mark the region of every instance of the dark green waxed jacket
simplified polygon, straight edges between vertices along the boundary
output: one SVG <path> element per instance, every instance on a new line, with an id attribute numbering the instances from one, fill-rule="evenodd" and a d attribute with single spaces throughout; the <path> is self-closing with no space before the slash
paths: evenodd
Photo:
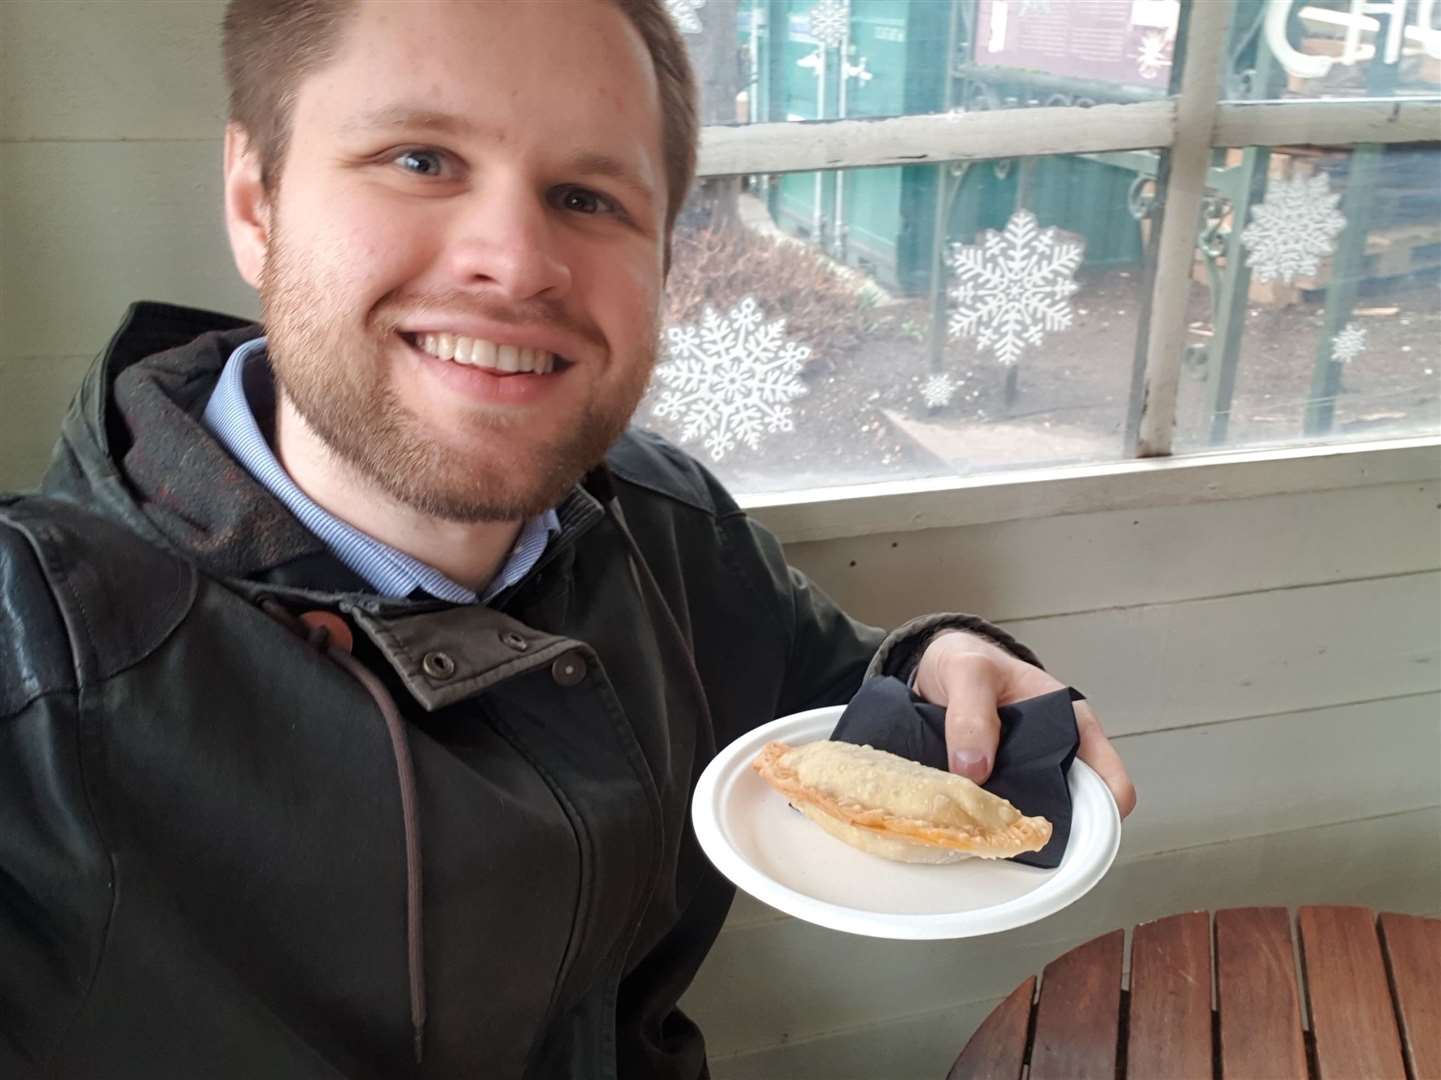
<path id="1" fill-rule="evenodd" d="M 972 626 L 1031 659 L 1002 633 L 968 616 L 927 616 L 890 635 L 850 620 L 785 562 L 780 548 L 695 461 L 656 437 L 632 431 L 561 507 L 563 531 L 528 577 L 484 607 L 378 598 L 231 460 L 198 421 L 228 353 L 261 329 L 227 317 L 160 304 L 133 307 L 80 390 L 40 494 L 0 497 L 0 1077 L 129 1078 L 653 1077 L 691 1080 L 706 1073 L 701 1033 L 675 1006 L 719 931 L 733 892 L 701 855 L 688 824 L 689 793 L 712 753 L 748 728 L 789 712 L 846 701 L 870 667 L 904 675 L 936 626 Z"/>

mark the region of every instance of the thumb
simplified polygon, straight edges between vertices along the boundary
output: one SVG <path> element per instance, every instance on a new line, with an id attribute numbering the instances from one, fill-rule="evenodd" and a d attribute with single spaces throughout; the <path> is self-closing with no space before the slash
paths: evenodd
<path id="1" fill-rule="evenodd" d="M 996 673 L 993 665 L 984 657 L 975 657 L 976 663 L 954 663 L 949 666 L 946 679 L 947 709 L 945 725 L 949 767 L 951 772 L 964 776 L 978 784 L 983 783 L 991 773 L 1000 735 L 1000 723 L 997 711 Z"/>

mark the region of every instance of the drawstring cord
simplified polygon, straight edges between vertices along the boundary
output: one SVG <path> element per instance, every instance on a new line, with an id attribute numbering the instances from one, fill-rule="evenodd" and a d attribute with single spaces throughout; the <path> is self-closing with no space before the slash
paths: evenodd
<path id="1" fill-rule="evenodd" d="M 309 625 L 292 614 L 272 598 L 262 597 L 258 604 L 265 612 L 352 676 L 373 698 L 385 721 L 397 770 L 405 841 L 407 885 L 406 905 L 410 1011 L 416 1064 L 422 1063 L 426 1009 L 423 946 L 422 900 L 422 868 L 415 774 L 403 720 L 393 698 L 380 680 L 367 668 L 346 651 L 331 644 L 329 630 L 323 625 Z"/>
<path id="2" fill-rule="evenodd" d="M 269 596 L 257 600 L 262 610 L 353 677 L 370 694 L 385 721 L 397 770 L 405 841 L 407 884 L 407 944 L 410 1008 L 416 1064 L 423 1062 L 424 1030 L 427 1017 L 424 972 L 422 904 L 422 865 L 415 775 L 404 722 L 392 696 L 381 681 L 347 651 L 332 644 L 327 626 L 307 624 Z M 628 570 L 643 601 L 650 594 L 679 641 L 686 641 L 678 623 L 627 524 L 606 470 L 600 470 L 606 490 L 601 501 L 619 530 L 627 550 Z M 705 701 L 702 681 L 687 646 L 688 674 L 702 706 Z"/>

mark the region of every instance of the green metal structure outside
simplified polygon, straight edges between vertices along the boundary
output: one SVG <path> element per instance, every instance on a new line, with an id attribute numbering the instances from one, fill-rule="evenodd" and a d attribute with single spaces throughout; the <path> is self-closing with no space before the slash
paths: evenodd
<path id="1" fill-rule="evenodd" d="M 756 120 L 769 121 L 880 117 L 940 113 L 954 107 L 982 108 L 1016 101 L 1044 103 L 1055 95 L 1037 91 L 1033 83 L 963 77 L 963 64 L 947 65 L 948 52 L 960 62 L 969 55 L 968 28 L 975 25 L 976 1 L 851 0 L 848 38 L 840 47 L 822 49 L 811 35 L 808 18 L 816 0 L 755 0 L 742 11 L 742 26 L 757 65 L 754 99 Z M 946 167 L 923 165 L 790 174 L 772 178 L 767 194 L 771 215 L 785 231 L 823 246 L 838 258 L 867 272 L 883 286 L 908 295 L 922 295 L 929 289 L 938 215 L 943 212 L 936 185 L 948 182 Z M 1142 255 L 1140 225 L 1127 207 L 1134 171 L 1102 162 L 1074 157 L 988 163 L 969 168 L 949 196 L 944 232 L 947 242 L 971 243 L 981 230 L 1001 229 L 1019 207 L 1034 212 L 1042 226 L 1056 226 L 1085 238 L 1087 266 L 1138 264 Z M 1123 92 L 1113 100 L 1132 100 Z"/>

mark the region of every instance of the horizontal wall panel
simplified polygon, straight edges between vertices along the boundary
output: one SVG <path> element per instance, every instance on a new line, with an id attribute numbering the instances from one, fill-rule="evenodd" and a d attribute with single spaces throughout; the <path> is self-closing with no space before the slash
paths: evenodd
<path id="1" fill-rule="evenodd" d="M 754 898 L 738 889 L 726 922 L 727 928 L 735 928 L 788 918 L 785 914 Z"/>
<path id="2" fill-rule="evenodd" d="M 51 450 L 57 440 L 61 421 L 75 391 L 92 361 L 90 356 L 29 358 L 0 361 L 0 491 L 25 489 L 37 484 L 47 464 Z"/>
<path id="3" fill-rule="evenodd" d="M 1441 482 L 1419 481 L 1211 503 L 1095 513 L 913 532 L 883 533 L 829 541 L 787 544 L 788 559 L 823 586 L 854 615 L 880 625 L 896 625 L 922 610 L 960 610 L 981 613 L 995 620 L 1028 618 L 1131 605 L 1152 604 L 1440 568 Z"/>
<path id="4" fill-rule="evenodd" d="M 258 309 L 254 293 L 235 271 L 223 222 L 220 142 L 205 143 L 46 143 L 7 145 L 0 154 L 0 187 L 6 202 L 0 246 L 0 357 L 93 355 L 105 345 L 130 302 L 139 299 L 163 300 L 251 315 Z"/>
<path id="5" fill-rule="evenodd" d="M 1400 811 L 1441 802 L 1441 693 L 1122 737 L 1115 742 L 1139 791 L 1138 809 L 1125 824 L 1122 858 Z"/>
<path id="6" fill-rule="evenodd" d="M 942 1080 L 965 1041 L 957 1033 L 974 1031 L 1002 998 L 970 1003 L 936 1012 L 842 1032 L 812 1040 L 710 1062 L 712 1080 L 914 1080 Z"/>
<path id="7" fill-rule="evenodd" d="M 1441 479 L 1441 437 L 1426 435 L 1407 438 L 1212 452 L 1094 464 L 1011 469 L 968 477 L 947 476 L 823 487 L 743 496 L 739 502 L 786 544 L 880 533 L 897 533 L 1078 514 L 1219 502 L 1273 495 L 1356 488 L 1403 481 L 1431 482 Z"/>
<path id="8" fill-rule="evenodd" d="M 812 1077 L 844 1075 L 812 1070 L 810 1063 L 832 1061 L 820 1038 L 829 1035 L 844 1039 L 848 1029 L 866 1028 L 865 1038 L 851 1044 L 859 1054 L 866 1039 L 884 1039 L 879 1024 L 929 1016 L 960 1049 L 972 1029 L 955 1027 L 945 1011 L 997 1000 L 1060 953 L 1100 933 L 1181 911 L 1250 905 L 1359 904 L 1379 909 L 1434 914 L 1441 910 L 1441 808 L 1429 807 L 1411 812 L 1179 850 L 1120 863 L 1086 897 L 1047 920 L 998 935 L 947 942 L 900 942 L 846 935 L 790 919 L 724 930 L 682 1006 L 705 1030 L 717 1077 Z M 874 1076 L 944 1076 L 935 1056 L 907 1064 L 919 1071 L 870 1074 Z M 945 1044 L 915 1036 L 936 1056 Z"/>
<path id="9" fill-rule="evenodd" d="M 0 4 L 0 140 L 77 140 L 218 138 L 226 113 L 219 31 L 225 0 L 64 0 L 6 0 Z"/>
<path id="10" fill-rule="evenodd" d="M 1051 671 L 1089 694 L 1109 734 L 1115 735 L 1424 693 L 1441 689 L 1441 574 L 1433 572 L 1171 604 L 1144 606 L 1012 622 L 1006 628 L 1035 649 Z"/>

